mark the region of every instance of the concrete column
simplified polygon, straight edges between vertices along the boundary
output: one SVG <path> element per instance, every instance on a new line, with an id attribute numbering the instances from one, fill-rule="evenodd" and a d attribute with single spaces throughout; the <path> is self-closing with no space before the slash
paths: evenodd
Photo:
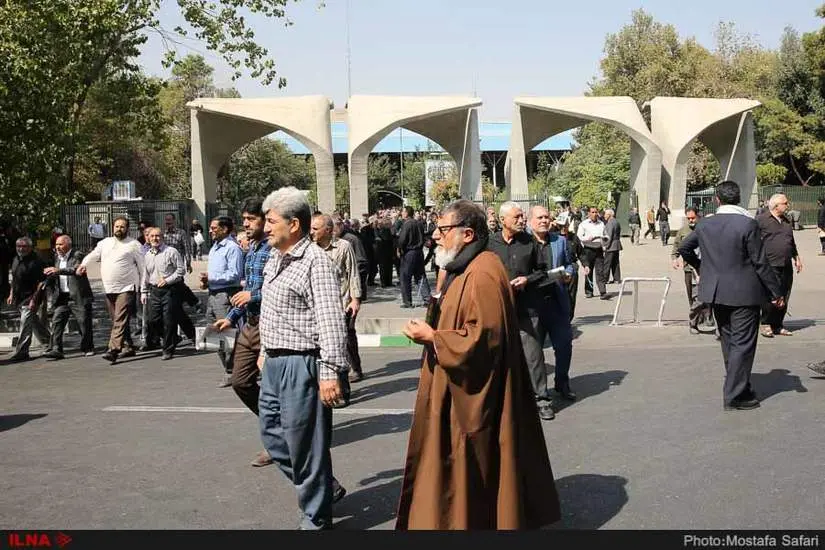
<path id="1" fill-rule="evenodd" d="M 510 144 L 505 163 L 505 197 L 509 199 L 515 196 L 526 196 L 528 193 L 526 159 L 526 153 L 524 141 L 524 127 L 523 114 L 521 106 L 516 104 L 513 111 L 513 118 L 511 128 Z"/>
<path id="2" fill-rule="evenodd" d="M 465 130 L 463 153 L 461 159 L 460 197 L 472 200 L 481 193 L 480 185 L 481 177 L 481 159 L 478 114 L 478 109 L 469 109 L 467 116 L 467 124 Z"/>
<path id="3" fill-rule="evenodd" d="M 217 174 L 219 167 L 215 167 L 213 160 L 209 158 L 208 150 L 205 146 L 204 132 L 201 131 L 201 122 L 198 110 L 192 109 L 190 113 L 191 163 L 191 196 L 194 201 L 196 211 L 194 213 L 202 223 L 206 221 L 207 203 L 216 201 L 217 181 Z"/>

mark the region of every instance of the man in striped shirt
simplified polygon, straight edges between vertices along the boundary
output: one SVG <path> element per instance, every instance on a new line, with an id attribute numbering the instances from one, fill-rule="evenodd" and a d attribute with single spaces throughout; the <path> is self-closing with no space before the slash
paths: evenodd
<path id="1" fill-rule="evenodd" d="M 230 384 L 243 403 L 255 414 L 259 415 L 259 397 L 260 387 L 258 383 L 259 370 L 257 364 L 260 348 L 259 324 L 264 267 L 269 259 L 271 247 L 268 242 L 264 231 L 265 219 L 262 209 L 262 200 L 255 198 L 250 198 L 245 201 L 242 211 L 243 225 L 249 246 L 245 259 L 244 272 L 244 290 L 233 295 L 229 300 L 233 306 L 224 319 L 217 320 L 213 325 L 216 330 L 223 331 L 234 326 L 241 326 L 236 339 Z M 252 462 L 252 466 L 260 467 L 272 464 L 272 459 L 266 451 L 262 451 Z"/>
<path id="2" fill-rule="evenodd" d="M 346 330 L 342 313 L 338 273 L 323 251 L 310 240 L 311 210 L 304 193 L 293 187 L 284 187 L 270 194 L 264 201 L 263 209 L 266 215 L 266 230 L 272 250 L 264 271 L 260 324 L 261 352 L 259 363 L 262 373 L 259 407 L 262 441 L 270 456 L 297 489 L 302 518 L 299 528 L 307 530 L 327 529 L 332 526 L 332 502 L 344 494 L 343 488 L 334 491 L 331 458 L 332 407 L 341 400 L 342 392 L 339 377 L 347 373 Z"/>

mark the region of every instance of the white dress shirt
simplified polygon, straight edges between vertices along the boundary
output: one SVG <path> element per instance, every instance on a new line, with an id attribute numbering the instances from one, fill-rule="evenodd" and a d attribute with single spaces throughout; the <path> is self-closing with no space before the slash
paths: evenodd
<path id="1" fill-rule="evenodd" d="M 61 293 L 69 293 L 68 276 L 64 275 L 59 275 L 59 287 Z M 67 262 L 68 258 L 71 253 L 71 249 L 66 256 L 58 255 L 58 268 L 62 270 L 67 268 Z"/>
<path id="2" fill-rule="evenodd" d="M 593 247 L 596 243 L 600 246 L 604 244 L 606 240 L 605 230 L 605 226 L 603 222 L 599 221 L 593 222 L 588 218 L 582 221 L 577 230 L 577 235 L 584 246 Z"/>
<path id="3" fill-rule="evenodd" d="M 101 277 L 105 292 L 110 295 L 139 290 L 144 269 L 144 261 L 140 243 L 129 236 L 120 241 L 115 237 L 108 237 L 99 242 L 93 251 L 84 258 L 81 265 L 85 267 L 93 261 L 101 261 Z"/>

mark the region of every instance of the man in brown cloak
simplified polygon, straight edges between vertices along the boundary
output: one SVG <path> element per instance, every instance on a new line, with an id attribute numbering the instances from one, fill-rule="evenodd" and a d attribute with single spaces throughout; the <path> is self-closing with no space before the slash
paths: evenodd
<path id="1" fill-rule="evenodd" d="M 436 261 L 447 274 L 437 302 L 432 302 L 426 321 L 410 320 L 403 333 L 424 347 L 423 362 L 409 443 L 396 529 L 525 529 L 546 527 L 560 520 L 560 504 L 522 348 L 512 292 L 506 270 L 496 254 L 486 251 L 488 231 L 484 212 L 471 201 L 459 200 L 446 207 L 432 236 L 437 246 Z"/>

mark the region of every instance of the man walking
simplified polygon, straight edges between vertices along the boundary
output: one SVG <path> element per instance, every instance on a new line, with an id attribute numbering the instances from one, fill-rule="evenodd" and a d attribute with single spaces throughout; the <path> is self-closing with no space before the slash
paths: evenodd
<path id="1" fill-rule="evenodd" d="M 95 248 L 99 242 L 105 238 L 105 228 L 101 221 L 100 217 L 96 217 L 93 224 L 90 224 L 88 228 L 88 233 L 92 240 L 92 248 Z"/>
<path id="2" fill-rule="evenodd" d="M 532 383 L 540 417 L 544 420 L 552 420 L 555 416 L 547 385 L 547 375 L 544 357 L 541 319 L 546 318 L 544 310 L 547 306 L 541 287 L 548 283 L 546 272 L 547 267 L 536 243 L 524 230 L 525 225 L 523 212 L 516 202 L 505 202 L 500 207 L 500 219 L 503 229 L 489 238 L 487 249 L 497 254 L 509 274 L 509 280 L 514 292 L 520 337 Z M 440 230 L 447 231 L 448 227 L 440 226 Z"/>
<path id="3" fill-rule="evenodd" d="M 798 253 L 794 237 L 792 224 L 786 216 L 789 204 L 787 196 L 781 193 L 772 195 L 768 202 L 768 211 L 756 217 L 768 262 L 780 284 L 781 294 L 784 299 L 783 307 L 778 308 L 767 302 L 763 304 L 762 317 L 762 335 L 771 339 L 774 335 L 791 336 L 792 332 L 784 327 L 784 319 L 787 312 L 788 303 L 793 282 L 794 268 L 798 274 L 803 269 L 802 260 Z"/>
<path id="4" fill-rule="evenodd" d="M 585 296 L 591 299 L 594 295 L 594 277 L 600 293 L 600 299 L 605 300 L 609 299 L 606 289 L 606 272 L 604 264 L 605 227 L 603 222 L 599 220 L 599 210 L 595 207 L 590 207 L 587 219 L 583 220 L 578 229 L 577 234 L 583 248 L 583 253 L 580 260 L 584 266 L 585 280 Z"/>
<path id="5" fill-rule="evenodd" d="M 162 360 L 170 360 L 174 355 L 177 343 L 177 328 L 183 316 L 181 301 L 181 294 L 178 288 L 185 276 L 185 263 L 179 252 L 173 247 L 164 244 L 161 228 L 153 227 L 148 230 L 148 243 L 150 247 L 144 258 L 144 270 L 142 278 L 141 295 L 141 305 L 149 304 L 149 326 L 162 328 Z"/>
<path id="6" fill-rule="evenodd" d="M 348 406 L 350 390 L 349 381 L 355 382 L 363 379 L 363 373 L 357 340 L 355 321 L 360 307 L 362 291 L 361 283 L 363 279 L 358 274 L 357 257 L 349 241 L 336 238 L 333 219 L 327 214 L 314 215 L 311 224 L 311 236 L 317 246 L 324 250 L 327 255 L 338 270 L 340 286 L 341 303 L 347 329 L 347 356 L 350 373 L 349 378 L 341 377 L 344 406 Z"/>
<path id="7" fill-rule="evenodd" d="M 621 239 L 621 227 L 618 221 L 615 217 L 615 211 L 609 208 L 604 211 L 605 223 L 605 233 L 606 241 L 604 247 L 604 265 L 605 273 L 603 278 L 611 283 L 621 283 L 620 251 L 622 250 Z"/>
<path id="8" fill-rule="evenodd" d="M 403 308 L 413 308 L 412 287 L 413 279 L 424 272 L 424 258 L 423 254 L 424 238 L 424 233 L 421 223 L 413 218 L 413 208 L 407 205 L 402 211 L 403 223 L 398 232 L 398 252 L 400 259 L 400 266 L 399 270 Z"/>
<path id="9" fill-rule="evenodd" d="M 293 187 L 283 187 L 267 196 L 262 206 L 267 219 L 265 228 L 272 250 L 264 271 L 260 324 L 261 352 L 258 363 L 262 371 L 259 405 L 262 441 L 271 458 L 296 488 L 302 517 L 299 529 L 307 530 L 328 529 L 332 524 L 332 503 L 343 496 L 343 487 L 334 490 L 331 459 L 332 407 L 342 399 L 340 377 L 347 374 L 346 329 L 341 309 L 339 281 L 335 268 L 323 250 L 313 244 L 309 236 L 311 221 L 310 207 L 303 192 Z"/>
<path id="10" fill-rule="evenodd" d="M 51 295 L 53 311 L 49 351 L 43 356 L 55 359 L 64 358 L 63 336 L 70 314 L 73 314 L 79 326 L 81 337 L 80 351 L 87 357 L 94 356 L 92 317 L 93 292 L 87 275 L 77 275 L 77 268 L 81 265 L 83 254 L 72 247 L 72 239 L 67 235 L 61 235 L 55 243 L 56 255 L 54 266 L 46 268 L 44 272 L 52 289 Z"/>
<path id="11" fill-rule="evenodd" d="M 234 228 L 234 221 L 225 215 L 211 219 L 209 229 L 213 244 L 209 252 L 208 259 L 207 273 L 201 273 L 201 287 L 208 290 L 207 320 L 213 323 L 226 317 L 232 306 L 230 299 L 241 290 L 241 278 L 244 268 L 244 254 L 240 246 L 232 235 Z M 233 367 L 233 351 L 221 348 L 218 352 L 218 357 L 225 373 L 219 387 L 230 387 Z"/>
<path id="12" fill-rule="evenodd" d="M 724 386 L 724 409 L 729 410 L 747 410 L 759 407 L 759 402 L 750 385 L 750 379 L 757 343 L 761 306 L 769 295 L 772 304 L 781 308 L 784 304 L 781 287 L 767 260 L 758 224 L 747 210 L 738 205 L 741 199 L 739 186 L 733 181 L 724 181 L 716 187 L 716 199 L 719 205 L 715 215 L 705 219 L 683 240 L 677 253 L 701 274 L 699 284 L 699 301 L 711 304 L 719 331 L 726 374 Z M 701 261 L 695 251 L 698 247 L 701 251 Z"/>
<path id="13" fill-rule="evenodd" d="M 192 246 L 193 241 L 190 235 L 184 229 L 176 227 L 176 219 L 174 215 L 170 213 L 165 215 L 164 222 L 166 230 L 163 235 L 163 240 L 165 245 L 176 249 L 179 253 L 185 264 L 186 273 L 192 273 L 192 262 L 194 254 Z M 177 287 L 182 302 L 188 305 L 197 311 L 201 311 L 201 302 L 184 281 L 181 281 Z M 182 331 L 194 341 L 194 328 L 189 322 L 189 326 L 181 326 Z"/>
<path id="14" fill-rule="evenodd" d="M 699 219 L 698 211 L 693 207 L 687 207 L 685 211 L 686 222 L 675 235 L 671 254 L 673 270 L 683 268 L 685 287 L 689 309 L 689 329 L 691 334 L 699 334 L 699 324 L 703 322 L 709 326 L 713 326 L 713 318 L 709 307 L 698 299 L 698 274 L 691 265 L 680 259 L 679 248 L 686 237 L 693 232 Z M 696 255 L 701 259 L 700 253 Z"/>
<path id="15" fill-rule="evenodd" d="M 656 215 L 656 219 L 659 223 L 660 234 L 662 243 L 663 246 L 667 246 L 670 235 L 669 216 L 671 212 L 666 203 L 663 201 Z"/>
<path id="16" fill-rule="evenodd" d="M 819 255 L 825 255 L 825 197 L 824 197 L 817 200 L 818 210 L 817 224 L 818 230 L 818 234 L 821 246 L 821 250 Z"/>
<path id="17" fill-rule="evenodd" d="M 632 208 L 629 215 L 628 219 L 630 234 L 630 238 L 631 244 L 640 245 L 640 237 L 641 219 L 639 214 L 636 208 Z"/>
<path id="18" fill-rule="evenodd" d="M 554 218 L 543 206 L 534 206 L 531 210 L 531 222 L 534 238 L 549 270 L 564 269 L 563 275 L 542 289 L 546 306 L 539 311 L 544 315 L 537 332 L 539 343 L 543 343 L 549 334 L 555 355 L 555 369 L 554 391 L 565 400 L 574 401 L 577 396 L 570 390 L 569 373 L 572 357 L 572 333 L 569 298 L 566 286 L 571 283 L 575 270 L 566 238 L 555 232 L 548 231 Z"/>
<path id="19" fill-rule="evenodd" d="M 20 317 L 20 328 L 15 352 L 9 360 L 14 361 L 25 361 L 30 359 L 29 349 L 31 345 L 33 333 L 41 345 L 49 345 L 51 335 L 38 316 L 39 303 L 34 299 L 40 285 L 45 279 L 44 270 L 46 266 L 34 250 L 32 240 L 28 237 L 19 237 L 15 243 L 17 255 L 12 262 L 11 271 L 12 278 L 10 294 L 6 302 L 18 309 Z"/>
<path id="20" fill-rule="evenodd" d="M 258 382 L 259 370 L 257 363 L 261 350 L 259 328 L 264 267 L 269 259 L 271 247 L 264 231 L 265 221 L 261 200 L 257 198 L 250 198 L 245 201 L 242 210 L 243 225 L 249 248 L 244 261 L 244 290 L 233 295 L 230 300 L 233 307 L 224 318 L 215 322 L 213 326 L 220 332 L 234 326 L 240 328 L 235 341 L 234 355 L 230 380 L 232 388 L 240 399 L 255 415 L 259 416 L 259 399 L 260 387 Z M 262 467 L 274 463 L 266 450 L 259 453 L 251 463 L 252 467 Z"/>
<path id="21" fill-rule="evenodd" d="M 459 200 L 446 207 L 432 236 L 437 244 L 436 259 L 445 275 L 440 299 L 426 321 L 410 320 L 402 332 L 424 348 L 418 393 L 410 433 L 396 524 L 398 530 L 534 529 L 552 525 L 560 520 L 560 505 L 546 444 L 536 408 L 521 347 L 512 278 L 495 254 L 486 250 L 488 234 L 484 212 L 469 200 Z M 506 206 L 505 231 L 518 206 Z"/>
<path id="22" fill-rule="evenodd" d="M 101 357 L 115 365 L 119 357 L 130 357 L 135 355 L 131 334 L 130 323 L 136 309 L 136 293 L 141 289 L 141 276 L 144 271 L 144 260 L 139 242 L 128 236 L 129 220 L 124 217 L 117 217 L 113 224 L 113 236 L 103 239 L 82 261 L 77 271 L 78 276 L 86 275 L 87 266 L 92 262 L 101 262 L 101 277 L 104 288 L 107 308 L 112 320 L 112 327 L 107 352 Z"/>

